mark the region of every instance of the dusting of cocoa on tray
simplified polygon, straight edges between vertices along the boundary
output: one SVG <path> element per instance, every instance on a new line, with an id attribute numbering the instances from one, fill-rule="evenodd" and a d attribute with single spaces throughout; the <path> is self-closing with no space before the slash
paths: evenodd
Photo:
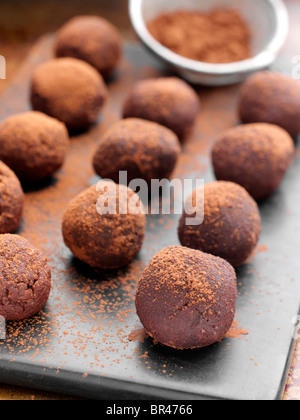
<path id="1" fill-rule="evenodd" d="M 238 321 L 234 320 L 231 327 L 226 334 L 225 337 L 230 338 L 240 338 L 244 335 L 248 335 L 249 333 L 249 331 L 240 327 L 239 326 Z"/>

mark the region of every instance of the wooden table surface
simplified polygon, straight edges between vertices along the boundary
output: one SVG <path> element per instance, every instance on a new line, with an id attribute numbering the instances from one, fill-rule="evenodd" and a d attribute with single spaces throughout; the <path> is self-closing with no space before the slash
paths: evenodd
<path id="1" fill-rule="evenodd" d="M 80 14 L 89 14 L 100 15 L 108 19 L 118 27 L 125 41 L 137 40 L 130 23 L 127 11 L 127 0 L 121 0 L 75 0 L 26 0 L 11 0 L 1 4 L 0 23 L 0 54 L 6 58 L 7 70 L 7 80 L 0 80 L 0 93 L 4 90 L 35 41 L 46 32 L 54 32 L 70 17 Z M 0 385 L 0 400 L 39 400 L 72 399 L 64 396 L 4 385 Z M 299 20 L 300 16 L 300 0 L 285 0 L 290 13 L 291 29 L 289 37 L 285 50 L 290 57 L 300 55 L 300 48 L 299 44 L 300 34 Z M 300 400 L 300 340 L 296 345 L 283 400 Z"/>

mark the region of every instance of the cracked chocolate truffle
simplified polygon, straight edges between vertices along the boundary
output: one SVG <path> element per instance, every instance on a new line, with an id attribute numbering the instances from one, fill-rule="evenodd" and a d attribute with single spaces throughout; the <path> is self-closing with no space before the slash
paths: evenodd
<path id="1" fill-rule="evenodd" d="M 177 349 L 189 349 L 205 347 L 221 340 L 230 328 L 234 319 L 237 293 L 237 283 L 236 274 L 232 266 L 224 260 L 218 257 L 184 247 L 175 246 L 163 249 L 154 257 L 146 268 L 138 284 L 135 302 L 138 315 L 147 333 L 155 340 L 164 345 Z"/>
<path id="2" fill-rule="evenodd" d="M 110 179 L 116 182 L 119 182 L 119 171 L 127 171 L 128 182 L 134 179 L 144 179 L 149 185 L 152 179 L 162 179 L 170 177 L 177 161 L 180 151 L 180 144 L 178 139 L 174 133 L 165 127 L 155 123 L 139 119 L 132 118 L 119 121 L 108 129 L 101 139 L 95 154 L 93 162 L 96 173 L 103 178 Z"/>
<path id="3" fill-rule="evenodd" d="M 204 187 L 197 188 L 186 201 L 184 211 L 179 223 L 178 230 L 179 238 L 182 245 L 193 249 L 197 249 L 223 258 L 235 267 L 242 265 L 255 249 L 259 239 L 261 228 L 261 221 L 258 206 L 256 202 L 243 187 L 235 183 L 223 181 L 217 181 L 206 184 Z"/>
<path id="4" fill-rule="evenodd" d="M 123 185 L 119 185 L 109 181 L 100 181 L 97 186 L 93 186 L 84 191 L 71 201 L 63 216 L 62 231 L 66 246 L 71 250 L 75 257 L 94 268 L 105 269 L 115 269 L 129 264 L 136 256 L 140 250 L 143 243 L 146 223 L 145 211 L 139 197 L 135 192 Z"/>
<path id="5" fill-rule="evenodd" d="M 167 127 L 173 131 L 181 140 L 190 134 L 194 126 L 197 115 L 200 110 L 200 101 L 195 91 L 184 81 L 176 77 L 162 78 L 141 80 L 135 85 L 125 101 L 123 109 L 123 114 L 124 118 L 139 118 L 156 122 Z"/>
<path id="6" fill-rule="evenodd" d="M 274 193 L 280 185 L 284 175 L 293 160 L 295 148 L 293 140 L 287 132 L 278 126 L 264 123 L 254 123 L 236 127 L 227 131 L 217 139 L 212 151 L 212 158 L 215 175 L 218 180 L 230 181 L 235 182 L 243 186 L 250 194 L 254 199 L 262 199 Z"/>
<path id="7" fill-rule="evenodd" d="M 60 168 L 63 164 L 68 150 L 69 142 L 69 137 L 68 132 L 64 124 L 57 120 L 39 112 L 32 111 L 14 115 L 4 120 L 0 126 L 0 159 L 6 163 L 16 174 L 22 182 L 27 183 L 36 182 L 50 176 Z"/>
<path id="8" fill-rule="evenodd" d="M 106 20 L 97 16 L 76 16 L 65 23 L 57 33 L 55 43 L 54 49 L 56 57 L 74 57 L 86 61 L 98 70 L 103 77 L 107 78 L 112 76 L 120 60 L 122 52 L 122 44 L 120 35 L 116 27 Z"/>
<path id="9" fill-rule="evenodd" d="M 0 210 L 1 208 L 0 217 L 0 234 L 9 233 L 14 233 L 20 226 L 23 213 L 24 203 L 25 198 L 24 193 L 19 180 L 13 171 L 0 161 Z"/>
<path id="10" fill-rule="evenodd" d="M 73 131 L 86 129 L 97 121 L 98 117 L 107 97 L 107 89 L 102 77 L 96 69 L 84 61 L 73 58 L 57 58 L 46 62 L 38 66 L 33 73 L 31 84 L 31 102 L 34 110 L 40 111 L 65 123 L 68 129 Z"/>
<path id="11" fill-rule="evenodd" d="M 17 235 L 4 234 L 6 235 L 0 235 L 0 315 L 4 317 L 6 321 L 18 321 L 23 320 L 39 312 L 44 306 L 48 300 L 51 287 L 51 271 L 45 256 L 25 239 Z"/>
<path id="12" fill-rule="evenodd" d="M 256 73 L 246 80 L 242 86 L 239 99 L 238 107 L 238 111 L 240 118 L 243 123 L 249 123 L 264 122 L 278 125 L 284 129 L 293 137 L 300 133 L 300 83 L 291 77 L 271 71 L 263 71 Z"/>

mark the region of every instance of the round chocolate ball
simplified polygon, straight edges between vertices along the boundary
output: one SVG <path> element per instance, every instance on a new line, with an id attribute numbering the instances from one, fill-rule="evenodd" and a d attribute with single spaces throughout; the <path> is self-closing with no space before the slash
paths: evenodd
<path id="1" fill-rule="evenodd" d="M 256 202 L 243 187 L 235 183 L 223 181 L 215 181 L 207 184 L 193 191 L 191 195 L 186 201 L 184 211 L 179 223 L 178 232 L 180 241 L 182 245 L 193 249 L 197 249 L 223 258 L 235 267 L 242 265 L 251 254 L 257 245 L 261 229 L 261 221 L 258 207 Z"/>
<path id="2" fill-rule="evenodd" d="M 4 317 L 6 321 L 18 321 L 23 320 L 39 312 L 44 306 L 48 300 L 51 287 L 51 271 L 45 256 L 25 239 L 17 235 L 4 234 L 6 235 L 0 235 L 0 315 Z"/>
<path id="3" fill-rule="evenodd" d="M 29 183 L 39 181 L 51 175 L 63 165 L 68 150 L 69 142 L 69 137 L 68 132 L 64 124 L 59 121 L 40 112 L 32 111 L 14 115 L 4 120 L 0 126 L 0 159 L 6 163 L 16 174 L 22 182 Z"/>
<path id="4" fill-rule="evenodd" d="M 265 122 L 277 125 L 283 128 L 293 137 L 300 133 L 300 121 L 299 117 L 300 111 L 300 83 L 291 77 L 271 71 L 264 71 L 256 73 L 245 81 L 241 89 L 238 106 L 238 110 L 241 121 L 245 123 Z"/>
<path id="5" fill-rule="evenodd" d="M 218 257 L 184 247 L 175 246 L 162 249 L 150 262 L 139 281 L 135 300 L 137 313 L 147 333 L 161 344 L 177 349 L 189 349 L 205 347 L 221 340 L 230 328 L 234 319 L 237 293 L 237 281 L 236 274 L 232 266 L 226 261 Z"/>
<path id="6" fill-rule="evenodd" d="M 94 67 L 84 61 L 73 58 L 57 58 L 46 62 L 38 66 L 33 73 L 31 85 L 31 101 L 33 109 L 39 111 L 43 112 L 65 123 L 69 130 L 82 130 L 87 128 L 96 122 L 103 105 L 107 97 L 107 89 L 102 77 Z"/>
<path id="7" fill-rule="evenodd" d="M 276 191 L 280 185 L 284 175 L 292 162 L 295 149 L 293 140 L 289 134 L 283 129 L 277 126 L 265 123 L 254 123 L 236 127 L 227 131 L 218 138 L 212 150 L 212 158 L 215 175 L 218 180 L 231 181 L 242 185 L 250 194 L 254 199 L 261 199 L 270 195 Z"/>
<path id="8" fill-rule="evenodd" d="M 102 177 L 118 182 L 119 180 L 119 171 L 127 171 L 127 176 L 128 182 L 138 178 L 143 179 L 150 185 L 152 179 L 159 179 L 170 178 L 180 153 L 180 144 L 178 139 L 174 133 L 165 127 L 158 124 L 144 120 L 131 118 L 119 121 L 108 129 L 101 139 L 95 154 L 93 162 L 96 173 Z"/>
<path id="9" fill-rule="evenodd" d="M 122 50 L 122 44 L 120 34 L 116 27 L 105 19 L 97 16 L 76 16 L 65 23 L 57 33 L 54 48 L 56 57 L 74 57 L 85 61 L 93 66 L 106 78 L 111 77 L 120 61 Z"/>
<path id="10" fill-rule="evenodd" d="M 19 228 L 21 221 L 23 213 L 24 203 L 25 198 L 24 193 L 19 180 L 13 171 L 0 161 L 0 210 L 1 208 L 0 217 L 0 234 L 9 233 L 13 233 Z"/>
<path id="11" fill-rule="evenodd" d="M 195 91 L 184 81 L 176 77 L 165 78 L 147 79 L 139 82 L 135 85 L 125 101 L 123 111 L 124 118 L 139 118 L 156 122 L 167 127 L 173 131 L 180 139 L 184 139 L 193 129 L 197 115 L 200 109 L 200 101 Z"/>
<path id="12" fill-rule="evenodd" d="M 140 250 L 143 243 L 146 223 L 146 219 L 144 207 L 136 193 L 124 185 L 119 185 L 109 181 L 100 181 L 97 185 L 89 188 L 80 194 L 70 203 L 63 216 L 62 230 L 65 243 L 76 257 L 92 267 L 102 269 L 115 269 L 129 264 L 136 256 Z"/>

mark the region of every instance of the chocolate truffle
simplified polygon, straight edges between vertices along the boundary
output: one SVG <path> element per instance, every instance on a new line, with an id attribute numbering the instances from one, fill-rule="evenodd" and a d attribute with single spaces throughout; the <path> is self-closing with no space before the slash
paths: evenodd
<path id="1" fill-rule="evenodd" d="M 97 121 L 100 111 L 107 97 L 107 90 L 102 77 L 93 66 L 83 61 L 73 58 L 58 58 L 46 62 L 38 66 L 33 73 L 31 87 L 31 101 L 33 109 L 39 111 L 43 112 L 65 123 L 69 130 L 84 130 Z"/>
<path id="2" fill-rule="evenodd" d="M 50 176 L 63 165 L 68 150 L 69 140 L 68 132 L 64 124 L 59 121 L 40 112 L 32 111 L 14 115 L 4 120 L 0 126 L 0 159 L 4 161 L 16 174 L 22 182 L 29 183 L 38 181 Z"/>
<path id="3" fill-rule="evenodd" d="M 218 180 L 222 180 L 235 182 L 241 185 L 256 199 L 261 199 L 270 195 L 276 191 L 279 186 L 288 167 L 292 163 L 295 149 L 293 140 L 289 134 L 284 130 L 277 126 L 265 123 L 254 123 L 236 127 L 227 131 L 217 139 L 212 151 L 212 158 L 215 175 Z"/>
<path id="4" fill-rule="evenodd" d="M 65 243 L 76 257 L 92 267 L 102 269 L 115 269 L 126 265 L 132 261 L 140 250 L 144 239 L 146 220 L 144 208 L 138 196 L 135 192 L 123 185 L 119 185 L 109 181 L 100 181 L 97 185 L 89 188 L 80 194 L 70 203 L 63 216 L 62 230 Z"/>
<path id="5" fill-rule="evenodd" d="M 218 257 L 184 247 L 175 246 L 163 249 L 153 258 L 145 270 L 138 284 L 135 302 L 138 315 L 147 333 L 157 341 L 167 346 L 177 349 L 188 349 L 206 347 L 222 339 L 230 328 L 234 318 L 237 293 L 237 281 L 235 271 L 229 263 Z"/>
<path id="6" fill-rule="evenodd" d="M 261 229 L 261 223 L 260 216 L 257 204 L 245 189 L 239 185 L 231 182 L 221 181 L 207 183 L 204 187 L 197 188 L 186 201 L 184 212 L 180 220 L 178 230 L 179 237 L 182 245 L 218 256 L 226 260 L 235 267 L 239 266 L 244 263 L 251 254 L 256 246 L 258 241 Z M 202 216 L 205 217 L 202 223 Z"/>
<path id="7" fill-rule="evenodd" d="M 288 76 L 274 72 L 267 71 L 257 72 L 245 81 L 241 89 L 238 106 L 238 110 L 241 121 L 245 123 L 265 122 L 277 125 L 283 128 L 293 137 L 300 133 L 300 82 Z"/>
<path id="8" fill-rule="evenodd" d="M 51 271 L 45 256 L 25 239 L 17 235 L 6 234 L 0 236 L 0 315 L 4 317 L 6 321 L 18 321 L 23 320 L 35 314 L 41 310 L 48 300 L 51 287 Z"/>
<path id="9" fill-rule="evenodd" d="M 134 117 L 156 122 L 167 127 L 173 131 L 180 139 L 184 139 L 192 130 L 198 113 L 200 109 L 200 101 L 194 90 L 184 81 L 176 77 L 167 78 L 147 79 L 139 82 L 135 85 L 124 103 L 123 114 L 124 118 Z"/>
<path id="10" fill-rule="evenodd" d="M 122 48 L 121 37 L 116 27 L 106 20 L 97 16 L 77 16 L 66 22 L 58 32 L 56 37 L 54 50 L 57 57 L 74 57 L 85 61 L 93 66 L 106 78 L 111 77 L 121 58 Z"/>
<path id="11" fill-rule="evenodd" d="M 122 120 L 110 127 L 102 137 L 94 157 L 94 167 L 97 174 L 104 178 L 111 179 L 117 183 L 119 179 L 119 171 L 127 171 L 128 182 L 134 179 L 144 179 L 149 185 L 152 179 L 160 179 L 169 178 L 176 164 L 180 151 L 180 144 L 178 139 L 174 133 L 165 127 L 153 122 L 133 118 Z"/>
<path id="12" fill-rule="evenodd" d="M 24 202 L 24 194 L 19 180 L 12 170 L 10 170 L 4 163 L 0 161 L 0 210 L 1 208 L 0 217 L 0 234 L 9 233 L 13 233 L 19 228 L 21 221 L 23 212 Z"/>

